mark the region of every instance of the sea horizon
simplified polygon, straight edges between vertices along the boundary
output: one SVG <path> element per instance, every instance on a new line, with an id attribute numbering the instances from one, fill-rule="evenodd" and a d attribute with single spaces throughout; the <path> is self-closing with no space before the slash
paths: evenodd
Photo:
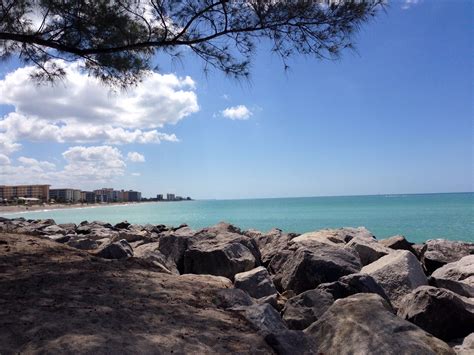
<path id="1" fill-rule="evenodd" d="M 34 219 L 52 218 L 58 223 L 66 223 L 98 220 L 114 224 L 125 220 L 135 224 L 162 224 L 172 226 L 186 224 L 197 230 L 224 221 L 235 225 L 242 229 L 255 229 L 263 231 L 278 228 L 286 232 L 302 233 L 329 228 L 356 227 L 363 226 L 369 229 L 379 239 L 397 235 L 403 235 L 413 242 L 423 242 L 429 239 L 443 238 L 453 240 L 474 241 L 474 192 L 449 193 L 393 194 L 353 196 L 328 196 L 210 200 L 199 200 L 163 203 L 158 201 L 110 205 L 104 204 L 96 204 L 71 208 L 49 209 L 16 213 L 0 213 L 7 218 L 24 217 Z"/>

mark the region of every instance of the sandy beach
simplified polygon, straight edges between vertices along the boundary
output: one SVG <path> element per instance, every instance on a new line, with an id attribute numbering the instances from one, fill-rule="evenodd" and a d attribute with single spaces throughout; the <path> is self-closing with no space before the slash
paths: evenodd
<path id="1" fill-rule="evenodd" d="M 114 206 L 123 206 L 135 204 L 140 203 L 153 203 L 151 202 L 116 202 L 112 203 L 80 204 L 50 204 L 28 205 L 16 205 L 0 206 L 0 214 L 6 214 L 26 212 L 39 211 L 45 211 L 63 209 L 88 208 L 92 208 Z"/>

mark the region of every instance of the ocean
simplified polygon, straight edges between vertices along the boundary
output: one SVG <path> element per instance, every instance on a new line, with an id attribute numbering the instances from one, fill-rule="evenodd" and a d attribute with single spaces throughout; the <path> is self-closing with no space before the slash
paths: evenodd
<path id="1" fill-rule="evenodd" d="M 3 213 L 3 217 L 52 218 L 58 223 L 89 221 L 98 220 L 115 223 L 125 220 L 139 224 L 161 224 L 177 226 L 184 223 L 195 229 L 206 227 L 222 221 L 227 221 L 243 229 L 255 229 L 263 231 L 276 227 L 288 232 L 296 232 L 300 233 L 327 228 L 337 228 L 347 226 L 366 226 L 378 239 L 400 234 L 413 242 L 422 242 L 428 239 L 441 238 L 474 242 L 474 193 L 447 193 L 445 194 L 419 194 L 331 197 L 281 198 L 233 200 L 200 200 L 194 201 L 146 203 L 44 211 L 10 214 Z"/>

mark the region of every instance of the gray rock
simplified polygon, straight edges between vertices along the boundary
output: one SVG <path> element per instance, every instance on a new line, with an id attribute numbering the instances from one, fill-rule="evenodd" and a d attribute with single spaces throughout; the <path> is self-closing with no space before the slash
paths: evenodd
<path id="1" fill-rule="evenodd" d="M 66 234 L 66 230 L 61 227 L 57 225 L 51 225 L 42 229 L 42 233 L 48 235 L 55 235 L 60 234 L 64 235 Z"/>
<path id="2" fill-rule="evenodd" d="M 115 242 L 101 246 L 99 250 L 94 255 L 107 259 L 125 259 L 133 256 L 133 251 L 131 247 L 126 240 L 122 240 Z"/>
<path id="3" fill-rule="evenodd" d="M 468 255 L 455 262 L 449 263 L 439 268 L 432 273 L 430 282 L 431 282 L 438 287 L 446 288 L 463 296 L 468 297 L 474 297 L 474 255 Z"/>
<path id="4" fill-rule="evenodd" d="M 120 230 L 118 234 L 117 239 L 122 240 L 122 239 L 127 241 L 128 242 L 133 242 L 141 240 L 147 240 L 151 238 L 149 238 L 149 234 L 150 233 L 145 230 L 141 230 L 137 228 L 138 229 L 126 230 Z"/>
<path id="5" fill-rule="evenodd" d="M 415 324 L 426 331 L 443 340 L 448 341 L 466 336 L 474 331 L 474 301 L 456 294 L 448 290 L 427 286 L 421 286 L 413 291 L 402 299 L 399 307 L 398 314 L 401 318 L 405 319 Z"/>
<path id="6" fill-rule="evenodd" d="M 265 297 L 276 294 L 277 291 L 270 276 L 268 272 L 264 267 L 261 266 L 246 272 L 236 274 L 234 278 L 234 286 L 247 292 L 251 297 L 256 298 L 260 298 Z"/>
<path id="7" fill-rule="evenodd" d="M 391 302 L 382 287 L 376 282 L 374 278 L 366 274 L 359 273 L 357 274 L 353 274 L 342 277 L 337 281 L 330 283 L 325 283 L 318 286 L 316 290 L 324 291 L 332 295 L 334 300 L 347 297 L 359 293 L 373 293 L 377 294 L 383 298 L 389 303 Z"/>
<path id="8" fill-rule="evenodd" d="M 358 237 L 353 239 L 347 243 L 347 247 L 354 249 L 358 254 L 360 258 L 362 265 L 367 265 L 373 262 L 390 253 L 392 250 L 380 244 L 374 239 L 364 237 L 364 238 Z"/>
<path id="9" fill-rule="evenodd" d="M 114 225 L 114 228 L 119 229 L 128 229 L 128 228 L 131 224 L 126 221 L 121 221 L 123 222 L 120 222 Z"/>
<path id="10" fill-rule="evenodd" d="M 163 255 L 174 262 L 177 266 L 178 270 L 182 273 L 184 272 L 184 254 L 190 244 L 193 237 L 196 232 L 189 228 L 185 227 L 174 231 L 167 231 L 161 234 L 159 240 L 159 250 Z"/>
<path id="11" fill-rule="evenodd" d="M 313 242 L 322 243 L 333 245 L 337 245 L 339 244 L 343 245 L 345 243 L 344 236 L 340 234 L 340 230 L 319 230 L 321 231 L 308 232 L 296 237 L 291 240 L 292 243 L 299 243 L 303 245 L 305 244 L 307 245 Z"/>
<path id="12" fill-rule="evenodd" d="M 354 251 L 322 243 L 314 243 L 311 248 L 303 246 L 294 250 L 283 250 L 275 256 L 269 266 L 269 269 L 274 276 L 274 282 L 277 288 L 284 290 L 294 290 L 297 294 L 316 287 L 322 283 L 335 281 L 341 277 L 350 274 L 359 272 L 361 268 L 360 260 Z"/>
<path id="13" fill-rule="evenodd" d="M 278 354 L 284 355 L 305 354 L 317 354 L 317 344 L 302 331 L 292 330 L 286 330 L 275 333 L 271 333 L 265 336 L 265 340 L 270 347 Z"/>
<path id="14" fill-rule="evenodd" d="M 445 343 L 413 324 L 396 316 L 386 301 L 377 294 L 357 294 L 346 298 L 337 300 L 322 316 L 319 320 L 303 331 L 319 346 L 316 353 L 345 355 L 354 354 L 376 354 L 381 355 L 404 354 L 453 354 L 452 349 Z"/>
<path id="15" fill-rule="evenodd" d="M 393 252 L 362 268 L 361 273 L 366 273 L 373 277 L 384 290 L 394 307 L 398 308 L 399 303 L 403 297 L 419 286 L 427 285 L 428 281 L 419 262 L 413 253 L 405 250 L 394 250 Z"/>
<path id="16" fill-rule="evenodd" d="M 217 292 L 217 298 L 214 302 L 218 307 L 226 309 L 231 309 L 235 307 L 249 306 L 254 304 L 254 302 L 248 294 L 242 290 L 233 288 L 223 289 Z"/>
<path id="17" fill-rule="evenodd" d="M 426 248 L 422 256 L 422 261 L 426 268 L 429 274 L 433 273 L 437 269 L 445 265 L 459 260 L 465 256 L 472 254 L 474 254 L 474 243 L 452 241 L 441 239 L 436 239 L 432 240 L 428 240 L 425 244 Z"/>
<path id="18" fill-rule="evenodd" d="M 250 230 L 245 232 L 245 234 L 255 240 L 259 250 L 261 254 L 261 260 L 263 265 L 267 266 L 270 262 L 274 256 L 287 247 L 288 243 L 296 234 L 291 234 L 284 233 L 278 229 L 273 229 L 267 233 L 262 233 L 258 231 Z"/>
<path id="19" fill-rule="evenodd" d="M 97 242 L 91 239 L 87 238 L 72 238 L 66 242 L 66 246 L 67 245 L 77 249 L 86 250 L 90 250 L 97 249 L 99 245 L 98 244 Z"/>
<path id="20" fill-rule="evenodd" d="M 413 243 L 408 242 L 404 236 L 400 235 L 398 235 L 385 239 L 379 241 L 380 244 L 388 248 L 396 250 L 406 250 L 411 252 L 417 256 L 418 256 L 418 252 L 412 247 Z"/>
<path id="21" fill-rule="evenodd" d="M 259 305 L 255 304 L 245 307 L 234 307 L 233 310 L 241 314 L 260 334 L 264 336 L 273 333 L 277 333 L 288 330 L 286 326 L 279 314 L 271 305 L 267 304 L 263 304 Z"/>
<path id="22" fill-rule="evenodd" d="M 460 343 L 455 345 L 453 348 L 457 355 L 470 355 L 474 354 L 474 333 L 471 333 L 471 334 L 464 338 Z"/>
<path id="23" fill-rule="evenodd" d="M 233 280 L 235 274 L 250 270 L 260 265 L 259 252 L 254 240 L 246 236 L 231 232 L 225 231 L 221 225 L 217 225 L 219 226 L 206 229 L 198 233 L 193 240 L 193 242 L 184 253 L 184 273 L 207 274 L 226 277 Z"/>
<path id="24" fill-rule="evenodd" d="M 306 291 L 288 300 L 282 312 L 282 317 L 289 329 L 301 330 L 306 328 L 321 317 L 324 313 L 334 302 L 333 296 L 329 293 L 323 290 L 316 289 Z"/>
<path id="25" fill-rule="evenodd" d="M 55 234 L 53 235 L 48 235 L 47 237 L 52 240 L 59 243 L 64 243 L 68 242 L 71 238 L 71 235 Z"/>
<path id="26" fill-rule="evenodd" d="M 159 269 L 163 272 L 171 274 L 179 274 L 179 272 L 174 261 L 165 257 L 159 250 L 159 242 L 151 242 L 153 243 L 142 244 L 133 249 L 134 253 L 133 252 L 134 257 L 144 260 L 148 261 L 153 264 Z"/>

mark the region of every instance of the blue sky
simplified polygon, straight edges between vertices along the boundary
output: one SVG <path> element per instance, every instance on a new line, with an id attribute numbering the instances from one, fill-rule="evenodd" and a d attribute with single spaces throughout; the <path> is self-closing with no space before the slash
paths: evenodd
<path id="1" fill-rule="evenodd" d="M 172 77 L 160 77 L 146 86 L 153 98 L 148 116 L 140 121 L 144 127 L 130 126 L 132 130 L 156 129 L 150 121 L 171 109 L 159 128 L 161 142 L 137 143 L 140 138 L 117 142 L 99 132 L 95 142 L 82 141 L 72 134 L 57 142 L 45 133 L 38 135 L 39 127 L 20 120 L 36 109 L 50 115 L 48 100 L 45 93 L 45 106 L 29 97 L 34 91 L 10 90 L 5 76 L 19 69 L 15 61 L 1 64 L 0 71 L 4 92 L 0 94 L 16 104 L 0 105 L 0 133 L 7 130 L 6 117 L 16 111 L 26 115 L 12 118 L 8 129 L 16 129 L 15 137 L 6 143 L 22 145 L 14 148 L 4 146 L 4 165 L 0 166 L 0 183 L 41 182 L 87 189 L 104 186 L 139 189 L 147 196 L 170 192 L 197 198 L 238 198 L 473 191 L 474 172 L 473 24 L 473 4 L 469 1 L 412 1 L 406 10 L 403 2 L 392 2 L 387 11 L 362 28 L 356 38 L 357 52 L 345 52 L 339 61 L 323 62 L 307 57 L 293 58 L 286 73 L 280 59 L 270 54 L 262 43 L 253 63 L 250 81 L 236 81 L 214 71 L 206 77 L 202 72 L 202 64 L 194 58 L 185 57 L 182 64 L 170 64 L 166 57 L 156 59 L 163 73 L 173 73 Z M 246 119 L 228 119 L 222 111 L 244 105 L 250 113 Z M 174 97 L 168 102 L 157 102 L 170 91 Z M 164 87 L 162 96 L 154 96 L 156 87 Z M 25 132 L 27 126 L 32 125 L 31 133 Z M 169 84 L 171 78 L 179 81 Z"/>

